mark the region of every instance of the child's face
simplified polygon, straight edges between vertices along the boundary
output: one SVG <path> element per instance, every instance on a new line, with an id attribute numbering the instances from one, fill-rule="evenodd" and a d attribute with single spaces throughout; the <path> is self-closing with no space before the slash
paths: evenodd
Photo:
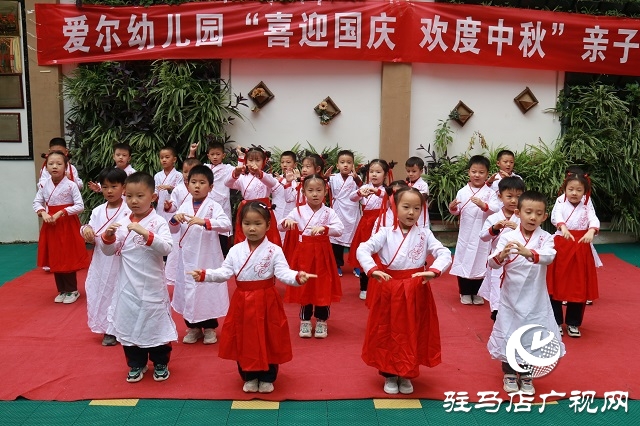
<path id="1" fill-rule="evenodd" d="M 505 210 L 510 213 L 513 214 L 513 213 L 517 207 L 518 200 L 523 191 L 519 190 L 511 189 L 507 189 L 502 192 L 499 195 L 500 200 L 503 202 Z"/>
<path id="2" fill-rule="evenodd" d="M 174 167 L 177 160 L 177 157 L 173 155 L 172 151 L 168 150 L 161 150 L 159 154 L 161 166 L 162 166 L 163 170 L 172 170 Z"/>
<path id="3" fill-rule="evenodd" d="M 304 194 L 306 198 L 308 204 L 313 210 L 320 208 L 323 204 L 325 199 L 326 193 L 326 187 L 325 182 L 319 179 L 313 179 L 305 183 L 304 188 Z"/>
<path id="4" fill-rule="evenodd" d="M 248 211 L 244 216 L 242 220 L 242 229 L 248 241 L 253 242 L 259 242 L 265 237 L 266 233 L 269 228 L 269 224 L 262 215 L 255 211 Z"/>
<path id="5" fill-rule="evenodd" d="M 59 154 L 50 154 L 47 159 L 47 170 L 51 176 L 54 182 L 58 182 L 65 176 L 66 168 L 66 164 L 63 156 Z"/>
<path id="6" fill-rule="evenodd" d="M 515 209 L 515 213 L 520 219 L 522 229 L 523 228 L 529 233 L 533 232 L 546 220 L 548 215 L 546 211 L 545 205 L 543 202 L 530 200 L 526 200 L 521 203 L 520 209 Z"/>
<path id="7" fill-rule="evenodd" d="M 496 163 L 500 171 L 501 170 L 510 175 L 512 172 L 514 168 L 515 161 L 514 157 L 508 154 L 503 154 L 500 158 Z"/>
<path id="8" fill-rule="evenodd" d="M 184 164 L 182 168 L 182 173 L 185 185 L 186 184 L 188 184 L 188 176 L 190 171 L 193 167 L 195 165 L 188 165 Z"/>
<path id="9" fill-rule="evenodd" d="M 113 158 L 116 164 L 116 167 L 121 169 L 125 169 L 129 163 L 130 159 L 130 155 L 128 150 L 119 148 L 114 151 L 114 153 Z"/>
<path id="10" fill-rule="evenodd" d="M 411 182 L 414 182 L 421 178 L 422 172 L 422 170 L 416 165 L 412 165 L 414 166 L 407 167 L 405 168 L 407 175 Z"/>
<path id="11" fill-rule="evenodd" d="M 422 207 L 422 202 L 418 194 L 408 191 L 403 193 L 398 201 L 397 208 L 398 216 L 398 220 L 401 226 L 406 230 L 411 228 L 417 221 L 419 219 Z"/>
<path id="12" fill-rule="evenodd" d="M 56 151 L 58 151 L 62 152 L 66 155 L 68 155 L 68 150 L 66 146 L 58 145 L 54 145 L 49 148 L 49 153 Z"/>
<path id="13" fill-rule="evenodd" d="M 156 200 L 157 196 L 154 192 L 154 188 L 151 188 L 143 183 L 139 182 L 131 182 L 126 184 L 125 189 L 125 197 L 127 205 L 135 217 L 141 218 L 145 216 L 149 211 L 153 202 Z"/>
<path id="14" fill-rule="evenodd" d="M 567 183 L 565 190 L 565 194 L 568 201 L 574 205 L 576 205 L 580 203 L 584 194 L 585 194 L 585 189 L 584 185 L 580 182 L 576 180 L 572 180 Z"/>
<path id="15" fill-rule="evenodd" d="M 188 184 L 188 188 L 189 192 L 192 196 L 193 200 L 197 201 L 201 201 L 206 198 L 213 187 L 213 184 L 210 184 L 205 175 L 199 174 L 193 174 L 189 179 Z"/>
<path id="16" fill-rule="evenodd" d="M 338 169 L 341 174 L 345 176 L 350 174 L 353 170 L 353 164 L 354 162 L 352 157 L 348 155 L 343 155 L 338 158 Z"/>
<path id="17" fill-rule="evenodd" d="M 225 156 L 225 154 L 223 150 L 219 148 L 212 148 L 207 152 L 207 156 L 209 160 L 212 165 L 217 165 L 221 164 Z"/>
<path id="18" fill-rule="evenodd" d="M 375 163 L 370 165 L 368 174 L 369 182 L 376 186 L 382 185 L 384 181 L 385 174 L 384 170 L 380 164 Z"/>
<path id="19" fill-rule="evenodd" d="M 288 156 L 281 156 L 280 161 L 280 163 L 281 169 L 283 173 L 294 169 L 296 165 L 294 160 L 292 157 Z"/>
<path id="20" fill-rule="evenodd" d="M 257 167 L 261 171 L 264 167 L 265 162 L 261 155 L 257 152 L 254 152 L 249 154 L 246 159 L 246 165 L 252 167 Z"/>
<path id="21" fill-rule="evenodd" d="M 302 163 L 301 176 L 304 177 L 320 172 L 320 167 L 315 167 L 314 162 L 310 159 L 304 159 Z"/>
<path id="22" fill-rule="evenodd" d="M 122 200 L 122 195 L 124 191 L 124 184 L 117 182 L 112 182 L 107 180 L 101 183 L 101 188 L 103 196 L 109 204 L 114 204 Z"/>
<path id="23" fill-rule="evenodd" d="M 474 164 L 470 166 L 468 173 L 470 180 L 472 186 L 478 188 L 482 187 L 485 183 L 487 179 L 488 173 L 488 169 L 484 165 L 480 164 Z"/>

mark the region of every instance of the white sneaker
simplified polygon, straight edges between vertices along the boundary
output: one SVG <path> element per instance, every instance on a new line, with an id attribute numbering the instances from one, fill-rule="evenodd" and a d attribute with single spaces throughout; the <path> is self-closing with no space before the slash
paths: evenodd
<path id="1" fill-rule="evenodd" d="M 405 394 L 409 394 L 413 393 L 414 389 L 411 380 L 409 379 L 404 378 L 400 377 L 398 383 L 398 388 L 400 393 Z"/>
<path id="2" fill-rule="evenodd" d="M 316 322 L 315 333 L 314 332 L 315 338 L 325 339 L 328 335 L 328 330 L 326 321 L 323 321 L 319 320 Z"/>
<path id="3" fill-rule="evenodd" d="M 205 344 L 215 344 L 217 341 L 217 336 L 215 330 L 211 328 L 206 328 L 208 329 L 204 329 L 204 334 L 203 332 L 204 337 L 203 342 Z"/>
<path id="4" fill-rule="evenodd" d="M 44 266 L 43 265 L 42 270 L 46 272 L 50 272 L 50 267 L 48 266 Z"/>
<path id="5" fill-rule="evenodd" d="M 532 382 L 533 379 L 530 377 L 521 377 L 520 380 L 520 389 L 524 394 L 529 395 L 534 395 L 535 393 L 535 389 Z"/>
<path id="6" fill-rule="evenodd" d="M 581 333 L 578 327 L 577 326 L 567 325 L 567 333 L 569 337 L 573 337 L 577 338 L 581 337 Z"/>
<path id="7" fill-rule="evenodd" d="M 80 295 L 78 291 L 75 291 L 71 292 L 65 293 L 65 296 L 62 302 L 62 303 L 66 304 L 70 304 L 76 302 Z"/>
<path id="8" fill-rule="evenodd" d="M 503 380 L 503 389 L 508 393 L 518 392 L 519 390 L 518 382 L 517 377 L 515 374 L 505 374 Z"/>
<path id="9" fill-rule="evenodd" d="M 300 326 L 299 337 L 304 338 L 308 338 L 312 337 L 312 332 L 311 321 L 301 321 Z"/>
<path id="10" fill-rule="evenodd" d="M 243 386 L 243 391 L 246 393 L 253 393 L 258 392 L 259 387 L 259 383 L 258 379 L 253 379 L 255 380 L 246 381 Z"/>
<path id="11" fill-rule="evenodd" d="M 483 305 L 484 303 L 484 299 L 480 296 L 476 295 L 472 295 L 472 303 L 475 305 Z"/>
<path id="12" fill-rule="evenodd" d="M 461 303 L 465 305 L 469 305 L 473 304 L 473 300 L 471 295 L 460 295 L 460 299 Z"/>
<path id="13" fill-rule="evenodd" d="M 359 296 L 360 299 L 362 300 L 366 300 L 367 295 L 367 291 L 360 291 Z"/>
<path id="14" fill-rule="evenodd" d="M 199 328 L 189 328 L 186 335 L 184 337 L 182 341 L 184 343 L 189 344 L 193 344 L 195 343 L 200 339 L 204 337 L 204 335 L 201 329 Z"/>
<path id="15" fill-rule="evenodd" d="M 66 294 L 67 293 L 60 293 L 55 297 L 54 302 L 57 303 L 62 303 L 64 301 Z"/>
<path id="16" fill-rule="evenodd" d="M 394 377 L 389 377 L 385 378 L 385 383 L 383 389 L 385 393 L 390 394 L 396 394 L 399 392 L 398 381 L 398 377 L 396 376 L 392 376 Z"/>
<path id="17" fill-rule="evenodd" d="M 258 392 L 261 393 L 270 393 L 274 391 L 274 387 L 273 383 L 269 382 L 261 382 L 259 383 Z"/>

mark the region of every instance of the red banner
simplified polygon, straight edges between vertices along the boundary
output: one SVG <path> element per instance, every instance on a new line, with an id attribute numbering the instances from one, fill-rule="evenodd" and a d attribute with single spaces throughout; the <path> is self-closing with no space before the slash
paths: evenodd
<path id="1" fill-rule="evenodd" d="M 367 1 L 363 2 L 319 2 L 298 3 L 229 2 L 187 3 L 179 6 L 113 7 L 36 4 L 38 59 L 40 65 L 86 62 L 158 59 L 254 58 L 356 60 L 465 64 L 625 75 L 638 75 L 640 71 L 640 20 L 498 7 L 429 3 Z"/>

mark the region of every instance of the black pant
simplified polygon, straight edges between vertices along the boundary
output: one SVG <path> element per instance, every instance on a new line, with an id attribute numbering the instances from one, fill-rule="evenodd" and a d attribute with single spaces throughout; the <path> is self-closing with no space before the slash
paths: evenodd
<path id="1" fill-rule="evenodd" d="M 184 320 L 184 321 L 188 328 L 201 328 L 206 329 L 210 328 L 214 329 L 218 327 L 218 320 L 215 318 L 211 319 L 209 319 L 202 321 L 194 323 L 191 323 L 185 319 Z"/>
<path id="2" fill-rule="evenodd" d="M 229 251 L 229 237 L 224 235 L 219 235 L 219 238 L 221 249 L 225 258 L 226 258 L 227 255 Z"/>
<path id="3" fill-rule="evenodd" d="M 511 367 L 509 363 L 505 362 L 502 362 L 502 371 L 505 375 L 506 374 L 520 375 L 520 377 L 529 377 L 532 375 L 529 373 L 520 373 L 516 371 Z M 524 368 L 522 365 L 519 366 Z"/>
<path id="4" fill-rule="evenodd" d="M 332 244 L 332 248 L 335 260 L 338 267 L 340 267 L 344 266 L 344 252 L 345 246 L 344 246 L 337 244 Z"/>
<path id="5" fill-rule="evenodd" d="M 72 292 L 77 291 L 77 284 L 76 271 L 66 273 L 54 272 L 54 277 L 57 289 L 59 293 L 68 293 Z"/>
<path id="6" fill-rule="evenodd" d="M 483 278 L 477 279 L 472 279 L 460 277 L 457 277 L 458 281 L 459 290 L 459 294 L 464 295 L 476 295 L 483 281 Z"/>
<path id="7" fill-rule="evenodd" d="M 360 290 L 363 291 L 367 291 L 369 278 L 368 278 L 367 274 L 363 273 L 365 272 L 363 270 L 360 275 L 359 282 L 360 280 Z"/>
<path id="8" fill-rule="evenodd" d="M 243 371 L 238 362 L 238 370 L 243 381 L 249 381 L 253 380 L 258 379 L 259 382 L 266 382 L 271 383 L 275 382 L 278 373 L 279 365 L 277 364 L 269 364 L 269 369 L 265 371 Z"/>
<path id="9" fill-rule="evenodd" d="M 563 308 L 562 301 L 558 301 L 551 298 L 551 303 L 556 323 L 560 326 L 564 323 L 573 326 L 581 326 L 583 320 L 586 303 L 576 302 L 567 302 L 566 310 L 566 314 L 563 318 Z"/>
<path id="10" fill-rule="evenodd" d="M 313 314 L 317 320 L 326 321 L 328 320 L 330 313 L 330 306 L 316 306 L 314 311 L 314 305 L 310 304 L 307 305 L 302 305 L 300 312 L 300 319 L 304 321 L 309 321 Z"/>
<path id="11" fill-rule="evenodd" d="M 137 346 L 121 346 L 123 347 L 128 366 L 131 368 L 141 368 L 147 365 L 148 360 L 152 361 L 154 365 L 160 364 L 167 365 L 170 359 L 170 355 L 172 348 L 170 343 L 168 344 L 147 348 L 141 348 Z"/>

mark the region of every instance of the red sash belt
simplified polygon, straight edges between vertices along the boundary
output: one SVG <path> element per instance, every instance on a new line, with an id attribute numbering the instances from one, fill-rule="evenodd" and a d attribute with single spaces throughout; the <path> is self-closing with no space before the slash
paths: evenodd
<path id="1" fill-rule="evenodd" d="M 275 285 L 275 278 L 273 277 L 268 279 L 263 280 L 247 281 L 240 281 L 236 280 L 237 290 L 242 291 L 252 291 L 261 289 L 265 289 L 271 287 Z"/>
<path id="2" fill-rule="evenodd" d="M 426 269 L 422 268 L 417 268 L 406 270 L 392 270 L 384 269 L 384 267 L 381 269 L 386 273 L 390 275 L 393 279 L 401 279 L 399 280 L 411 278 L 413 274 L 418 272 L 422 272 Z"/>

